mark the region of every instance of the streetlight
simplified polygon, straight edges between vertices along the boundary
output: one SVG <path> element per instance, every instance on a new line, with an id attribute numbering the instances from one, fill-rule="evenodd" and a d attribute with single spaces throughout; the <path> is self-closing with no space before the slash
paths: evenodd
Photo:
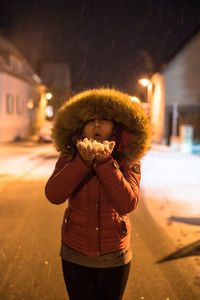
<path id="1" fill-rule="evenodd" d="M 53 117 L 54 112 L 53 111 L 53 106 L 48 104 L 47 104 L 45 108 L 45 113 L 46 117 L 50 118 Z M 51 92 L 47 92 L 45 95 L 45 100 L 46 98 L 47 102 L 52 99 L 53 95 Z"/>
<path id="2" fill-rule="evenodd" d="M 45 94 L 45 98 L 48 100 L 52 99 L 53 96 L 52 93 L 48 92 Z"/>
<path id="3" fill-rule="evenodd" d="M 146 88 L 146 101 L 149 105 L 151 104 L 152 88 L 152 81 L 150 79 L 146 78 L 141 78 L 143 79 L 139 79 L 138 82 L 141 85 Z"/>
<path id="4" fill-rule="evenodd" d="M 149 85 L 150 81 L 150 80 L 146 78 L 143 78 L 139 80 L 138 83 L 145 87 L 147 87 Z"/>

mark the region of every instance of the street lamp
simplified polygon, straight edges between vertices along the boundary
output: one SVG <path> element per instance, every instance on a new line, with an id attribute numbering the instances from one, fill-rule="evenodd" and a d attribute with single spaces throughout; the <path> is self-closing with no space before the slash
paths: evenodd
<path id="1" fill-rule="evenodd" d="M 45 113 L 46 117 L 51 118 L 52 118 L 54 113 L 53 110 L 53 106 L 48 104 L 48 102 L 45 108 Z M 45 100 L 46 98 L 47 102 L 52 99 L 53 95 L 51 92 L 47 92 L 45 95 Z"/>
<path id="2" fill-rule="evenodd" d="M 45 98 L 48 100 L 52 99 L 53 96 L 52 93 L 48 92 L 45 94 Z"/>
<path id="3" fill-rule="evenodd" d="M 138 82 L 141 85 L 146 88 L 146 101 L 149 105 L 151 104 L 152 90 L 152 82 L 151 80 L 146 78 L 141 78 L 143 79 L 139 79 Z"/>
<path id="4" fill-rule="evenodd" d="M 137 82 L 140 82 L 138 83 L 145 87 L 147 87 L 149 85 L 150 81 L 150 80 L 146 78 L 143 78 L 141 79 Z"/>

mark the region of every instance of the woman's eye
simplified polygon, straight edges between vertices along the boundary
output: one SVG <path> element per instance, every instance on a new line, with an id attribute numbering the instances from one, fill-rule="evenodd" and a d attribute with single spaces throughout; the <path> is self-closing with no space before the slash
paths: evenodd
<path id="1" fill-rule="evenodd" d="M 85 124 L 90 124 L 94 122 L 94 120 L 90 120 Z"/>

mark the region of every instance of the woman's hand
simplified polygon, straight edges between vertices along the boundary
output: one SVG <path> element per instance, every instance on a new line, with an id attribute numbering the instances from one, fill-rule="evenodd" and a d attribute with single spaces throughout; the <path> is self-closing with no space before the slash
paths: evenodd
<path id="1" fill-rule="evenodd" d="M 115 142 L 114 141 L 108 142 L 110 141 L 104 141 L 103 143 L 99 143 L 95 141 L 93 143 L 93 147 L 95 155 L 95 159 L 100 160 L 106 159 L 106 158 L 110 156 L 114 148 L 115 144 Z"/>
<path id="2" fill-rule="evenodd" d="M 108 142 L 110 141 L 105 141 L 102 143 L 98 142 L 95 140 L 89 140 L 86 138 L 83 139 L 85 140 L 78 140 L 76 144 L 79 152 L 82 158 L 88 161 L 92 161 L 91 162 L 95 159 L 97 160 L 101 160 L 105 159 L 110 156 L 114 148 L 115 144 L 115 142 L 114 141 Z"/>
<path id="3" fill-rule="evenodd" d="M 82 140 L 78 140 L 76 144 L 77 147 L 80 154 L 82 158 L 89 161 L 93 161 L 95 157 L 95 155 L 92 145 L 91 141 L 85 138 L 82 142 Z"/>

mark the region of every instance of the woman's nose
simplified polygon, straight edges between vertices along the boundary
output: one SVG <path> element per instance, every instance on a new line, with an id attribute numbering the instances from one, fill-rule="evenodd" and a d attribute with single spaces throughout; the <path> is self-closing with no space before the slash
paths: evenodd
<path id="1" fill-rule="evenodd" d="M 95 118 L 94 123 L 95 127 L 99 127 L 100 125 L 100 120 L 96 119 Z"/>

